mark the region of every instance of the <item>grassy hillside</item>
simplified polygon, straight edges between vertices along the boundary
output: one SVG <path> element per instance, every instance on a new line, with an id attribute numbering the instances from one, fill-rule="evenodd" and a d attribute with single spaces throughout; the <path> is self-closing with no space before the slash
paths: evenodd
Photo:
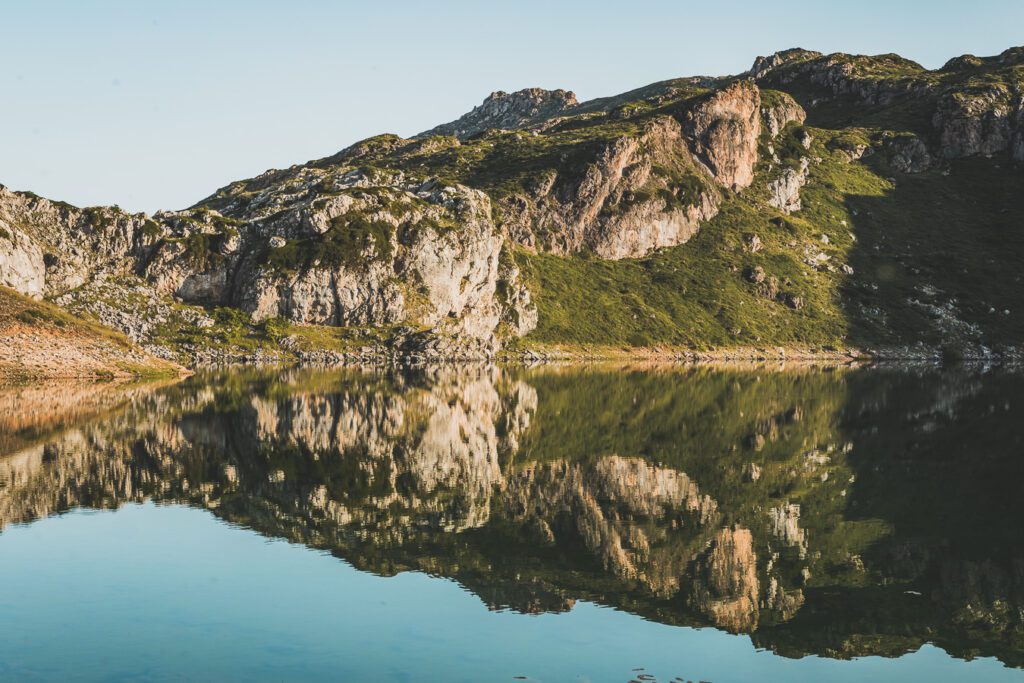
<path id="1" fill-rule="evenodd" d="M 735 346 L 793 345 L 820 348 L 934 345 L 958 347 L 984 340 L 987 345 L 1009 346 L 1024 340 L 1024 311 L 1013 311 L 1024 292 L 1019 263 L 1024 254 L 1024 174 L 1006 159 L 970 159 L 918 174 L 899 174 L 886 164 L 884 131 L 860 129 L 838 131 L 807 127 L 814 140 L 809 154 L 814 155 L 808 184 L 801 192 L 803 210 L 787 216 L 763 203 L 765 174 L 745 194 L 735 195 L 689 243 L 636 260 L 608 261 L 519 252 L 516 257 L 529 279 L 541 314 L 538 329 L 525 340 L 525 344 L 675 345 L 701 349 Z M 777 280 L 779 291 L 790 298 L 766 298 L 745 274 L 758 267 Z M 879 152 L 863 161 L 850 162 L 845 152 L 851 140 L 873 141 Z M 755 253 L 748 247 L 754 234 L 764 247 Z M 821 253 L 829 259 L 813 266 L 808 260 Z"/>

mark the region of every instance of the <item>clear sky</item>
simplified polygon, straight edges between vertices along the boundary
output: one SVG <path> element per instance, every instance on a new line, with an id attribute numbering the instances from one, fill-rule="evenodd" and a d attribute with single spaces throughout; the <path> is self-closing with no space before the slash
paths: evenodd
<path id="1" fill-rule="evenodd" d="M 131 210 L 181 209 L 233 180 L 330 154 L 357 140 L 383 131 L 410 135 L 461 115 L 492 91 L 536 87 L 573 89 L 581 99 L 609 95 L 662 79 L 685 75 L 738 73 L 748 68 L 754 57 L 790 47 L 872 54 L 894 51 L 932 68 L 963 52 L 987 56 L 1024 42 L 1023 0 L 956 2 L 940 0 L 863 0 L 842 2 L 648 1 L 407 2 L 299 0 L 284 1 L 0 0 L 0 183 L 81 205 L 116 204 Z"/>

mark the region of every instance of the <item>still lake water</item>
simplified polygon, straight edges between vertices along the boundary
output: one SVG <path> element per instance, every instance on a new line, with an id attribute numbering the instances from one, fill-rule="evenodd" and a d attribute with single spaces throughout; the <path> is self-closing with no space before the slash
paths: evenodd
<path id="1" fill-rule="evenodd" d="M 208 374 L 171 386 L 45 386 L 0 390 L 0 681 L 324 680 L 329 681 L 1024 681 L 1024 374 L 966 369 L 760 370 L 549 368 L 466 368 L 405 373 L 291 371 Z"/>

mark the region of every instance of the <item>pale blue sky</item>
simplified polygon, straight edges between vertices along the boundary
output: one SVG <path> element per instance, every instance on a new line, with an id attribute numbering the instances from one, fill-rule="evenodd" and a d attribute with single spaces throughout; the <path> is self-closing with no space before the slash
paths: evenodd
<path id="1" fill-rule="evenodd" d="M 1024 44 L 1024 1 L 957 2 L 905 0 L 841 2 L 555 2 L 375 2 L 178 0 L 174 2 L 116 1 L 0 0 L 0 183 L 82 205 L 116 203 L 131 210 L 186 207 L 230 181 L 335 152 L 354 141 L 382 131 L 410 135 L 461 115 L 493 91 L 535 86 L 572 89 L 583 99 L 617 93 L 646 83 L 683 75 L 736 73 L 745 70 L 756 56 L 791 47 L 861 53 L 897 52 L 933 68 L 959 53 L 995 54 L 1012 45 Z"/>

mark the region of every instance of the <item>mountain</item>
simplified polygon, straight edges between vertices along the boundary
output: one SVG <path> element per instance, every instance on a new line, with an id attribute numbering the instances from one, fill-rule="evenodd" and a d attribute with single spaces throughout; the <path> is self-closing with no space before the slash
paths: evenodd
<path id="1" fill-rule="evenodd" d="M 160 356 L 185 361 L 279 358 L 368 361 L 388 356 L 478 358 L 496 354 L 615 353 L 642 347 L 676 355 L 695 351 L 751 356 L 789 352 L 914 357 L 1017 357 L 1024 334 L 1021 312 L 1024 199 L 1024 48 L 1012 48 L 995 57 L 960 56 L 934 71 L 895 55 L 865 56 L 790 50 L 759 58 L 740 76 L 678 78 L 581 104 L 570 91 L 495 92 L 469 114 L 409 139 L 385 134 L 359 142 L 334 155 L 230 184 L 188 209 L 146 216 L 108 207 L 81 208 L 0 189 L 0 283 L 100 320 Z"/>

